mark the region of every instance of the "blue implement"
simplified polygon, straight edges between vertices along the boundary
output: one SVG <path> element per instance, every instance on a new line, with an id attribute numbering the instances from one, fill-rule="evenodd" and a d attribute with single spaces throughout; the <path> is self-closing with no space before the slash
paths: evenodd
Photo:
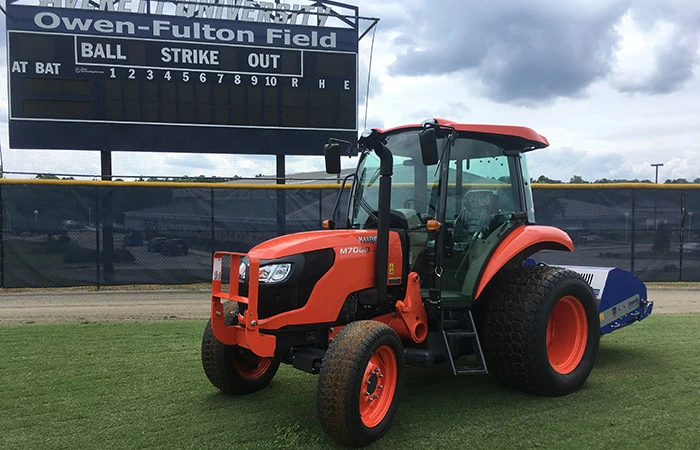
<path id="1" fill-rule="evenodd" d="M 591 286 L 598 302 L 601 331 L 601 335 L 607 334 L 637 321 L 643 320 L 652 313 L 653 302 L 648 300 L 646 287 L 642 281 L 632 273 L 618 268 L 607 268 L 576 266 L 567 266 L 565 267 L 579 273 Z"/>

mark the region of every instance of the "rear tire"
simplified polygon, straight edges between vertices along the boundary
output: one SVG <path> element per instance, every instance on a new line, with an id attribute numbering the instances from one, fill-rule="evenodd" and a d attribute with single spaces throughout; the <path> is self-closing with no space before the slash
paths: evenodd
<path id="1" fill-rule="evenodd" d="M 207 377 L 213 385 L 225 393 L 230 394 L 248 394 L 267 387 L 277 372 L 280 362 L 278 358 L 265 358 L 259 357 L 244 347 L 224 345 L 215 338 L 209 319 L 202 340 L 202 361 L 204 370 Z M 229 326 L 237 323 L 238 310 L 236 302 L 225 302 L 223 306 L 225 315 L 224 322 Z"/>
<path id="2" fill-rule="evenodd" d="M 549 396 L 560 396 L 576 391 L 583 385 L 592 370 L 599 344 L 600 330 L 598 311 L 594 295 L 590 287 L 577 273 L 567 269 L 552 267 L 519 267 L 513 270 L 502 273 L 490 285 L 483 311 L 481 328 L 485 355 L 490 372 L 504 385 L 532 393 Z"/>
<path id="3" fill-rule="evenodd" d="M 323 360 L 317 385 L 317 407 L 321 425 L 328 435 L 342 445 L 354 447 L 365 446 L 379 439 L 385 434 L 392 422 L 396 412 L 403 385 L 403 351 L 400 339 L 394 330 L 381 322 L 366 320 L 351 323 L 345 326 L 333 340 Z"/>

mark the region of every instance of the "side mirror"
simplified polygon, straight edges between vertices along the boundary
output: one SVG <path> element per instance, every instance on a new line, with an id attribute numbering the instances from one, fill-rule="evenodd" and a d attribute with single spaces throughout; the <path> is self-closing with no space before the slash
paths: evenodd
<path id="1" fill-rule="evenodd" d="M 340 147 L 340 143 L 330 143 L 325 145 L 324 146 L 324 152 L 326 171 L 329 174 L 341 174 Z"/>
<path id="2" fill-rule="evenodd" d="M 422 161 L 425 166 L 430 166 L 438 163 L 438 153 L 436 132 L 435 128 L 430 127 L 422 129 L 419 133 L 419 138 L 421 151 Z"/>

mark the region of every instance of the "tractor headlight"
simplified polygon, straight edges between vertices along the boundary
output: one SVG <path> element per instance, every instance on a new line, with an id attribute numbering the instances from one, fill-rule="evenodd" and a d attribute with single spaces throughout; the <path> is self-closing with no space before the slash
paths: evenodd
<path id="1" fill-rule="evenodd" d="M 258 279 L 259 283 L 264 283 L 269 284 L 276 283 L 280 283 L 286 280 L 290 275 L 292 271 L 292 263 L 278 263 L 276 264 L 268 264 L 260 267 Z M 247 257 L 241 259 L 238 272 L 239 282 L 244 283 L 248 276 L 250 263 Z"/>
<path id="2" fill-rule="evenodd" d="M 291 273 L 292 263 L 282 263 L 280 264 L 271 264 L 260 267 L 259 272 L 259 283 L 279 283 L 284 281 L 288 278 Z"/>

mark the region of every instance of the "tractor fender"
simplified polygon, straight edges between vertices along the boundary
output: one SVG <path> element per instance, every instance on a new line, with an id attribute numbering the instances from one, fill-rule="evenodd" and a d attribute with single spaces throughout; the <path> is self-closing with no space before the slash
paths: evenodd
<path id="1" fill-rule="evenodd" d="M 535 225 L 524 225 L 514 229 L 503 239 L 493 252 L 489 261 L 485 266 L 481 274 L 474 297 L 474 299 L 478 299 L 483 290 L 494 276 L 515 257 L 522 254 L 523 260 L 538 251 L 545 249 L 568 251 L 572 252 L 574 248 L 572 240 L 567 233 L 555 227 Z"/>

